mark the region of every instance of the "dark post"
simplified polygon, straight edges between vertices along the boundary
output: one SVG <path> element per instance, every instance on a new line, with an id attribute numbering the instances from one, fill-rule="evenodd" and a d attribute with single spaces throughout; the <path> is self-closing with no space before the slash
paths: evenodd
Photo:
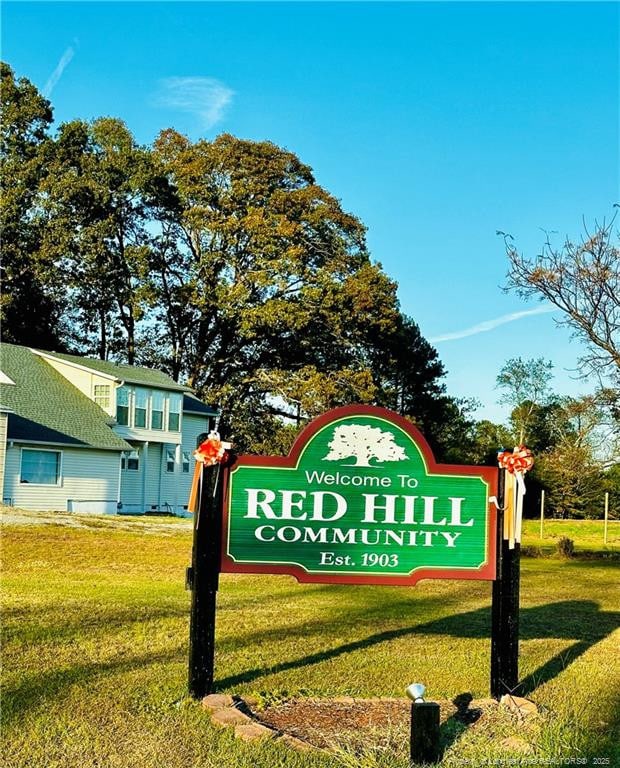
<path id="1" fill-rule="evenodd" d="M 212 692 L 214 672 L 216 601 L 219 580 L 224 478 L 227 469 L 220 464 L 213 466 L 203 466 L 198 505 L 198 510 L 194 515 L 194 527 L 192 557 L 192 564 L 188 577 L 188 583 L 192 591 L 190 622 L 189 662 L 189 694 L 195 698 L 200 698 Z"/>
<path id="2" fill-rule="evenodd" d="M 509 542 L 503 538 L 503 526 L 505 499 L 505 470 L 500 468 L 498 484 L 498 503 L 496 551 L 497 555 L 497 573 L 492 588 L 491 678 L 490 682 L 491 694 L 496 699 L 507 693 L 515 693 L 518 683 L 519 600 L 520 576 L 520 543 L 515 543 L 514 549 L 509 549 Z"/>
<path id="3" fill-rule="evenodd" d="M 438 762 L 440 755 L 440 709 L 439 704 L 432 702 L 414 702 L 411 706 L 410 758 L 410 765 L 434 763 Z"/>

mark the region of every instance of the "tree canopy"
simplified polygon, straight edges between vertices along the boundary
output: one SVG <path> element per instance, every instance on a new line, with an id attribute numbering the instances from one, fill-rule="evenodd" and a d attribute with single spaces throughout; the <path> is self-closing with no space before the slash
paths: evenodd
<path id="1" fill-rule="evenodd" d="M 42 261 L 40 249 L 42 223 L 38 211 L 38 199 L 40 186 L 47 172 L 43 151 L 49 142 L 48 132 L 53 116 L 51 105 L 26 78 L 16 79 L 13 70 L 3 61 L 1 68 L 2 119 L 0 129 L 0 226 L 3 256 L 2 273 L 3 288 L 0 306 L 3 328 L 3 336 L 7 341 L 63 348 L 60 298 L 44 276 L 50 273 Z"/>
<path id="2" fill-rule="evenodd" d="M 507 287 L 525 298 L 534 297 L 549 301 L 564 314 L 559 323 L 567 326 L 585 343 L 587 350 L 581 362 L 584 371 L 599 373 L 603 370 L 612 374 L 616 381 L 620 381 L 620 243 L 614 217 L 610 222 L 596 223 L 591 231 L 584 227 L 584 232 L 575 243 L 568 237 L 559 248 L 548 237 L 537 257 L 529 258 L 518 252 L 511 235 L 504 235 L 509 266 Z"/>
<path id="3" fill-rule="evenodd" d="M 528 485 L 535 493 L 528 492 L 525 502 L 533 513 L 538 503 L 537 489 L 546 489 L 548 510 L 559 516 L 598 516 L 601 511 L 605 491 L 620 492 L 617 486 L 617 468 L 620 464 L 620 434 L 617 415 L 617 398 L 611 389 L 600 390 L 594 394 L 577 397 L 562 396 L 552 389 L 552 364 L 544 358 L 530 359 L 515 358 L 506 361 L 497 378 L 502 402 L 512 406 L 508 425 L 496 425 L 489 422 L 480 422 L 475 425 L 473 437 L 475 462 L 485 458 L 493 464 L 493 444 L 503 443 L 505 447 L 524 443 L 534 452 L 535 462 L 532 472 L 528 474 Z"/>
<path id="4" fill-rule="evenodd" d="M 51 134 L 51 106 L 26 79 L 17 81 L 9 67 L 4 67 L 2 161 L 9 194 L 2 213 L 3 238 L 7 241 L 3 335 L 8 340 L 158 367 L 190 385 L 207 402 L 222 409 L 222 426 L 240 450 L 285 450 L 303 421 L 329 408 L 353 402 L 375 403 L 391 407 L 416 422 L 441 458 L 469 427 L 464 406 L 445 393 L 444 369 L 434 348 L 423 338 L 416 323 L 400 311 L 395 284 L 368 254 L 363 223 L 317 182 L 311 169 L 293 153 L 268 141 L 248 141 L 227 134 L 194 142 L 172 129 L 162 131 L 152 146 L 139 146 L 124 122 L 113 117 L 63 123 Z M 43 332 L 34 341 L 21 320 L 37 301 Z"/>
<path id="5" fill-rule="evenodd" d="M 553 396 L 550 385 L 553 375 L 552 371 L 553 365 L 550 361 L 543 358 L 524 360 L 519 357 L 510 359 L 503 366 L 496 379 L 496 388 L 500 390 L 501 394 L 499 402 L 511 406 L 511 420 L 515 431 L 516 441 L 519 445 L 526 442 L 531 446 L 536 433 L 536 427 L 540 425 L 541 410 L 552 402 Z"/>

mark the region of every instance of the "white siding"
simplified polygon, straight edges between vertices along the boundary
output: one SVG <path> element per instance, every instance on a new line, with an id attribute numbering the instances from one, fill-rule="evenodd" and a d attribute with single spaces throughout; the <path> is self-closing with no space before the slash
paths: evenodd
<path id="1" fill-rule="evenodd" d="M 161 486 L 161 503 L 170 505 L 175 511 L 182 510 L 183 506 L 187 504 L 189 491 L 185 492 L 185 487 L 184 480 L 187 476 L 182 473 L 182 455 L 180 446 L 169 445 L 164 447 L 164 452 L 162 463 Z M 174 472 L 167 472 L 166 449 L 173 451 L 175 457 Z"/>
<path id="2" fill-rule="evenodd" d="M 121 501 L 125 511 L 135 513 L 144 513 L 142 494 L 143 488 L 144 446 L 138 443 L 134 443 L 135 448 L 139 451 L 139 467 L 138 471 L 125 469 L 121 473 Z"/>
<path id="3" fill-rule="evenodd" d="M 162 453 L 164 446 L 160 443 L 149 444 L 148 453 L 148 460 L 146 470 L 145 501 L 145 511 L 149 511 L 152 508 L 158 509 L 160 504 L 160 483 L 162 471 Z"/>
<path id="4" fill-rule="evenodd" d="M 5 498 L 4 491 L 5 461 L 6 457 L 6 445 L 7 427 L 8 413 L 0 411 L 0 488 L 3 492 L 3 498 Z"/>
<path id="5" fill-rule="evenodd" d="M 38 448 L 38 446 L 15 443 L 7 448 L 3 498 L 10 498 L 13 505 L 24 509 L 58 511 L 67 511 L 70 507 L 69 501 L 77 502 L 81 511 L 89 511 L 88 506 L 82 502 L 88 501 L 99 502 L 92 507 L 99 511 L 102 502 L 108 502 L 106 509 L 115 509 L 117 496 L 120 452 L 48 446 L 41 446 L 41 450 L 47 448 L 61 451 L 61 476 L 59 486 L 20 484 L 21 448 Z"/>
<path id="6" fill-rule="evenodd" d="M 197 446 L 197 439 L 201 434 L 209 432 L 209 416 L 201 416 L 185 413 L 184 418 L 183 437 L 181 449 L 183 451 L 189 452 L 191 457 L 190 464 L 190 471 L 186 474 L 182 473 L 182 463 L 177 464 L 175 476 L 177 480 L 176 486 L 177 490 L 177 503 L 179 511 L 186 506 L 188 502 L 195 461 L 192 455 Z"/>
<path id="7" fill-rule="evenodd" d="M 84 368 L 79 368 L 64 361 L 46 356 L 45 361 L 62 375 L 88 398 L 94 401 L 94 385 L 106 385 L 110 387 L 110 404 L 108 408 L 103 409 L 110 417 L 115 417 L 115 386 L 113 377 L 102 375 Z"/>
<path id="8" fill-rule="evenodd" d="M 116 508 L 120 459 L 120 452 L 84 449 L 58 448 L 62 454 L 62 477 L 60 486 L 44 485 L 38 486 L 19 483 L 21 446 L 16 443 L 7 449 L 6 474 L 3 497 L 11 500 L 12 504 L 26 509 L 113 512 Z M 163 511 L 167 504 L 172 511 L 182 513 L 188 501 L 194 465 L 193 456 L 190 462 L 190 473 L 182 473 L 182 450 L 192 454 L 196 447 L 198 436 L 209 431 L 209 420 L 207 416 L 185 414 L 183 418 L 183 445 L 155 443 L 133 443 L 139 451 L 140 459 L 138 471 L 124 469 L 121 474 L 121 500 L 124 512 L 141 514 L 149 511 L 152 505 Z M 166 447 L 175 450 L 176 460 L 173 473 L 166 472 Z M 40 446 L 46 448 L 57 450 L 54 446 Z"/>

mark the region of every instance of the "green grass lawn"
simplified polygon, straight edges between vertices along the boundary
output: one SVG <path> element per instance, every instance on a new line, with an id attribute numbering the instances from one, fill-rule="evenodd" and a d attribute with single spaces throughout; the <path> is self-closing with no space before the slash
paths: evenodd
<path id="1" fill-rule="evenodd" d="M 523 545 L 540 548 L 545 555 L 556 550 L 559 538 L 566 537 L 574 541 L 576 554 L 587 552 L 608 553 L 616 554 L 620 553 L 620 521 L 608 521 L 607 544 L 604 543 L 604 520 L 558 520 L 553 519 L 543 521 L 543 537 L 540 539 L 540 520 L 524 520 Z"/>
<path id="2" fill-rule="evenodd" d="M 278 743 L 239 743 L 230 732 L 214 729 L 201 706 L 186 696 L 189 593 L 184 590 L 184 570 L 190 559 L 191 531 L 174 523 L 146 532 L 142 520 L 92 521 L 83 527 L 50 524 L 4 525 L 2 531 L 3 602 L 2 765 L 8 768 L 311 768 L 345 766 L 403 768 L 407 766 L 407 744 L 395 752 L 372 751 L 362 754 L 297 753 Z M 223 575 L 219 596 L 216 682 L 218 691 L 261 695 L 265 699 L 287 696 L 400 696 L 412 680 L 427 683 L 429 699 L 448 699 L 467 691 L 477 698 L 488 696 L 489 659 L 490 585 L 484 582 L 425 581 L 412 588 L 300 585 L 289 577 Z M 618 659 L 618 564 L 611 560 L 523 559 L 520 669 L 525 693 L 541 707 L 540 717 L 523 726 L 505 712 L 483 720 L 449 740 L 442 766 L 482 765 L 484 759 L 515 759 L 525 765 L 551 758 L 605 758 L 618 767 L 620 675 Z M 534 748 L 532 755 L 520 758 L 499 745 L 509 735 L 522 735 Z"/>

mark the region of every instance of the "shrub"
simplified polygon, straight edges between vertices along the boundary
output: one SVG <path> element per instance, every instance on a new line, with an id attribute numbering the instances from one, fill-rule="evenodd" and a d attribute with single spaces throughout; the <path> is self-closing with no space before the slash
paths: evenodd
<path id="1" fill-rule="evenodd" d="M 573 556 L 574 552 L 574 541 L 567 537 L 563 536 L 558 540 L 557 545 L 557 549 L 559 554 L 564 557 L 569 558 Z"/>

